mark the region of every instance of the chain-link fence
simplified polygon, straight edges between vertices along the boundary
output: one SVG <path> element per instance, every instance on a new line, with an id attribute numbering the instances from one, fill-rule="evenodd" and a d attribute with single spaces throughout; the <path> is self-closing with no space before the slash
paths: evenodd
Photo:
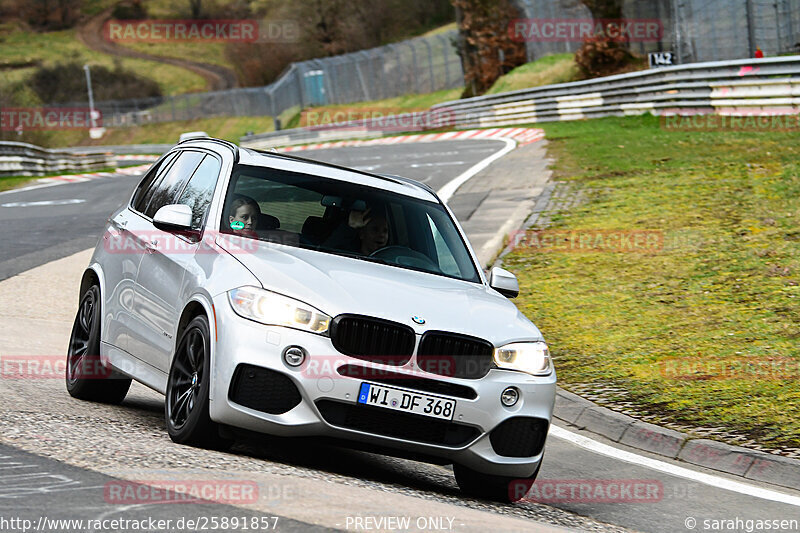
<path id="1" fill-rule="evenodd" d="M 316 105 L 337 104 L 378 100 L 406 94 L 423 93 L 463 86 L 463 70 L 456 48 L 457 31 L 451 31 L 339 56 L 294 63 L 273 83 L 267 86 L 157 98 L 100 102 L 96 105 L 103 115 L 103 126 L 115 127 L 223 116 L 278 116 L 286 110 Z M 767 56 L 800 52 L 800 0 L 623 0 L 623 19 L 655 21 L 660 25 L 659 39 L 631 40 L 630 47 L 637 54 L 671 50 L 679 63 L 736 59 L 753 57 L 758 46 Z M 525 18 L 532 20 L 591 20 L 591 13 L 580 0 L 515 0 Z M 528 59 L 533 60 L 552 53 L 573 52 L 580 46 L 580 39 L 525 39 Z"/>
<path id="2" fill-rule="evenodd" d="M 726 60 L 753 57 L 758 47 L 767 55 L 800 53 L 800 0 L 623 0 L 623 19 L 630 21 L 657 21 L 661 28 L 660 39 L 631 40 L 630 46 L 633 51 L 644 55 L 649 52 L 672 51 L 680 63 Z M 537 20 L 591 20 L 591 13 L 580 0 L 515 0 L 526 18 Z M 581 44 L 579 40 L 556 39 L 546 40 L 533 38 L 526 41 L 529 61 L 552 53 L 575 52 Z"/>
<path id="3" fill-rule="evenodd" d="M 107 127 L 120 127 L 152 123 L 188 120 L 218 116 L 268 116 L 277 117 L 286 110 L 314 105 L 340 104 L 384 99 L 409 94 L 426 93 L 463 86 L 463 71 L 455 44 L 457 32 L 453 30 L 440 34 L 417 38 L 358 52 L 294 63 L 274 82 L 268 86 L 155 98 L 103 101 L 95 105 L 102 114 L 102 124 Z"/>

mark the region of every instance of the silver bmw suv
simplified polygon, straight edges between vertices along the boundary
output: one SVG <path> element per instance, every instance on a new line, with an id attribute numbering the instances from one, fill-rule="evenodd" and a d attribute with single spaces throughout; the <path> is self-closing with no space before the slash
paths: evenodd
<path id="1" fill-rule="evenodd" d="M 539 470 L 554 403 L 556 378 L 547 347 L 538 329 L 508 300 L 519 293 L 516 277 L 498 267 L 485 276 L 463 232 L 448 207 L 424 184 L 397 176 L 378 175 L 286 155 L 244 149 L 217 139 L 194 139 L 178 144 L 152 166 L 128 200 L 111 216 L 81 282 L 79 308 L 72 331 L 67 360 L 67 390 L 76 398 L 113 403 L 122 402 L 133 379 L 165 395 L 165 415 L 169 436 L 177 443 L 214 447 L 230 442 L 241 430 L 284 436 L 329 437 L 352 446 L 453 466 L 457 482 L 465 493 L 513 502 L 526 494 Z"/>

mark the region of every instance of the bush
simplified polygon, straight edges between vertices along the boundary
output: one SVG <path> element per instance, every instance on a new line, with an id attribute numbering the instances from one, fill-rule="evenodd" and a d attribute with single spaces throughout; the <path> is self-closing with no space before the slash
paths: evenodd
<path id="1" fill-rule="evenodd" d="M 8 3 L 14 5 L 16 14 L 33 28 L 39 30 L 50 31 L 70 28 L 76 25 L 80 17 L 83 0 L 19 0 Z"/>
<path id="2" fill-rule="evenodd" d="M 624 43 L 617 42 L 610 38 L 602 36 L 597 36 L 585 40 L 575 56 L 576 63 L 584 78 L 591 78 L 611 75 L 618 72 L 638 59 L 630 51 L 626 49 Z"/>
<path id="3" fill-rule="evenodd" d="M 73 61 L 49 67 L 41 67 L 36 70 L 27 83 L 42 101 L 48 103 L 86 102 L 88 99 L 85 75 L 82 64 Z M 116 64 L 114 70 L 101 66 L 91 66 L 92 89 L 96 101 L 136 98 L 160 97 L 162 93 L 157 83 L 151 79 L 140 77 Z"/>
<path id="4" fill-rule="evenodd" d="M 141 0 L 133 0 L 129 1 L 123 1 L 115 5 L 112 11 L 112 18 L 119 20 L 139 20 L 147 18 L 147 11 Z"/>
<path id="5" fill-rule="evenodd" d="M 9 108 L 26 107 L 30 107 L 38 105 L 35 96 L 21 84 L 8 84 L 6 85 L 0 85 L 0 110 Z M 25 142 L 42 146 L 47 144 L 48 136 L 48 132 L 32 130 L 26 130 L 22 132 L 10 131 L 8 129 L 0 128 L 0 141 L 10 141 Z"/>

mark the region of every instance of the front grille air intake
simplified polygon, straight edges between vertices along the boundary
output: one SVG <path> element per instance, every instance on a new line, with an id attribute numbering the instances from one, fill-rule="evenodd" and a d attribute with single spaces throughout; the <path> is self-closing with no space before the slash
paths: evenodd
<path id="1" fill-rule="evenodd" d="M 339 315 L 331 323 L 330 334 L 333 345 L 340 353 L 364 360 L 387 365 L 402 366 L 409 361 L 413 352 L 415 341 L 415 333 L 411 327 L 398 323 L 377 318 L 357 315 Z"/>
<path id="2" fill-rule="evenodd" d="M 418 351 L 417 364 L 423 370 L 434 374 L 467 379 L 478 379 L 484 377 L 493 366 L 493 356 L 494 346 L 487 341 L 475 337 L 440 331 L 428 331 L 422 337 Z"/>
<path id="3" fill-rule="evenodd" d="M 494 450 L 498 455 L 508 457 L 533 457 L 541 453 L 548 430 L 548 422 L 543 419 L 528 417 L 513 417 L 501 423 L 490 433 L 490 441 Z"/>
<path id="4" fill-rule="evenodd" d="M 480 435 L 480 431 L 475 427 L 453 422 L 393 411 L 377 407 L 361 405 L 330 400 L 317 400 L 316 405 L 325 421 L 334 426 L 350 429 L 382 436 L 392 437 L 404 440 L 450 447 L 461 447 L 470 443 Z"/>
<path id="5" fill-rule="evenodd" d="M 294 383 L 288 376 L 276 371 L 248 364 L 239 364 L 234 373 L 231 383 L 228 396 L 231 401 L 240 405 L 259 411 L 271 414 L 282 414 L 299 405 L 302 399 L 298 389 Z"/>

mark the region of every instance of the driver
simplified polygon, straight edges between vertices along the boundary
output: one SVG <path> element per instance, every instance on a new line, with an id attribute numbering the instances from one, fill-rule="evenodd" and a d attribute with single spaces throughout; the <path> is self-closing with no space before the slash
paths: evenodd
<path id="1" fill-rule="evenodd" d="M 324 246 L 334 249 L 360 253 L 364 255 L 369 255 L 386 246 L 389 240 L 389 232 L 387 218 L 384 209 L 373 207 L 362 210 L 350 210 L 346 223 L 342 223 L 325 242 Z"/>
<path id="2" fill-rule="evenodd" d="M 370 215 L 370 208 L 365 211 L 351 211 L 349 217 L 348 224 L 351 228 L 356 229 L 360 243 L 360 252 L 365 255 L 369 255 L 387 245 L 389 237 L 388 223 L 384 214 Z"/>

